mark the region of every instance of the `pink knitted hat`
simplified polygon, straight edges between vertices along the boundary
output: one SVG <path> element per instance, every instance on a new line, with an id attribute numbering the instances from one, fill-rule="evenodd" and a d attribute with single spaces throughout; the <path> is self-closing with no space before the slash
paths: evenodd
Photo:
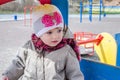
<path id="1" fill-rule="evenodd" d="M 34 31 L 37 37 L 39 37 L 46 32 L 57 27 L 62 27 L 63 29 L 64 25 L 63 18 L 61 13 L 59 9 L 55 6 L 50 4 L 43 4 L 45 5 L 36 6 L 33 10 L 33 15 L 32 13 L 33 21 L 33 25 Z"/>

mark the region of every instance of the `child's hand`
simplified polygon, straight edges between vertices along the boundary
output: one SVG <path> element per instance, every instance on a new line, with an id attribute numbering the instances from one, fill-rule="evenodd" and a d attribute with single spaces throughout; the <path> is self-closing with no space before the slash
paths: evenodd
<path id="1" fill-rule="evenodd" d="M 2 79 L 3 80 L 9 80 L 7 76 L 3 76 Z"/>

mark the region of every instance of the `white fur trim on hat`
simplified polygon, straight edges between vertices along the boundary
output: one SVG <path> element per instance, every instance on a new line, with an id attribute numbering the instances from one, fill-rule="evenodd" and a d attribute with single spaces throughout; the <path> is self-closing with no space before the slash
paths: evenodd
<path id="1" fill-rule="evenodd" d="M 37 33 L 36 36 L 38 37 L 45 33 L 46 32 L 53 29 L 58 27 L 62 27 L 63 29 L 63 24 L 58 24 L 60 25 L 55 26 L 57 25 L 51 26 L 53 27 L 48 27 L 44 28 Z"/>

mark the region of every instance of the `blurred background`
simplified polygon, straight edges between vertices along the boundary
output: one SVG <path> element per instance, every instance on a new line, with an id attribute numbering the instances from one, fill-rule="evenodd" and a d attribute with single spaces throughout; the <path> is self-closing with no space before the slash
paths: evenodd
<path id="1" fill-rule="evenodd" d="M 16 0 L 2 5 L 0 5 L 0 14 L 11 13 L 23 13 L 23 10 L 25 6 L 32 6 L 40 3 L 36 0 Z M 80 10 L 80 2 L 82 1 L 83 8 L 82 6 L 83 10 L 83 13 L 87 13 L 89 11 L 89 7 L 88 7 L 90 3 L 90 1 L 92 1 L 92 7 L 94 8 L 93 10 L 93 14 L 97 14 L 99 12 L 100 0 L 67 0 L 69 1 L 69 13 L 74 14 L 79 14 Z M 120 0 L 102 0 L 103 11 L 107 12 L 105 13 L 114 14 L 112 13 L 116 14 L 120 14 Z M 28 11 L 27 11 L 28 13 L 30 12 Z"/>

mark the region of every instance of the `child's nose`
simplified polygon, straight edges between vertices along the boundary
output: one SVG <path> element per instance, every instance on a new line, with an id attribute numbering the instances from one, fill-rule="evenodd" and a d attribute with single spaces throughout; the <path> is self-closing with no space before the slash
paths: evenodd
<path id="1" fill-rule="evenodd" d="M 53 38 L 58 38 L 58 34 L 56 32 L 54 35 L 53 33 Z"/>

